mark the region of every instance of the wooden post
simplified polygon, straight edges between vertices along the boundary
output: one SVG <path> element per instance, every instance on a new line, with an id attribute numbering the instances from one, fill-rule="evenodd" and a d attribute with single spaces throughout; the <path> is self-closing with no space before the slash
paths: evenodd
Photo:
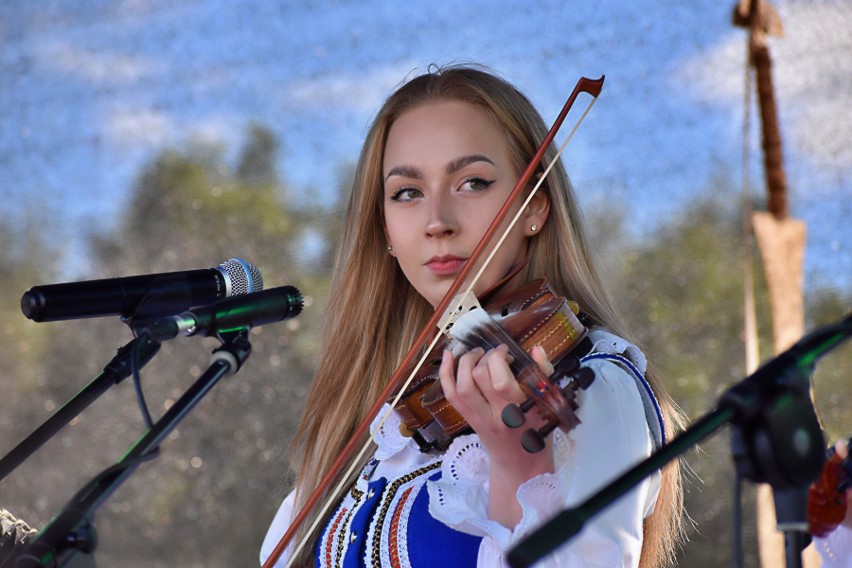
<path id="1" fill-rule="evenodd" d="M 803 263 L 806 235 L 805 223 L 789 217 L 786 177 L 783 166 L 782 138 L 779 123 L 771 70 L 772 62 L 766 39 L 767 35 L 784 35 L 780 18 L 770 4 L 763 0 L 740 0 L 734 10 L 733 24 L 749 30 L 749 64 L 755 71 L 761 122 L 762 144 L 768 200 L 768 213 L 753 213 L 752 223 L 763 263 L 771 304 L 773 328 L 773 347 L 776 354 L 786 350 L 804 334 Z M 776 518 L 771 488 L 767 485 L 759 485 L 756 495 L 758 543 L 761 568 L 779 568 L 785 565 L 784 538 L 776 527 Z M 818 554 L 810 546 L 803 558 L 804 568 L 818 568 L 821 564 Z"/>
<path id="2" fill-rule="evenodd" d="M 773 346 L 776 354 L 785 350 L 802 337 L 804 330 L 803 277 L 803 263 L 806 238 L 805 222 L 789 218 L 779 220 L 769 213 L 757 212 L 752 215 L 752 223 L 763 263 L 770 296 L 773 327 Z M 757 527 L 761 568 L 779 568 L 785 566 L 784 538 L 777 528 L 772 490 L 767 484 L 757 486 Z M 803 559 L 805 568 L 817 568 L 822 564 L 813 547 L 808 547 Z"/>

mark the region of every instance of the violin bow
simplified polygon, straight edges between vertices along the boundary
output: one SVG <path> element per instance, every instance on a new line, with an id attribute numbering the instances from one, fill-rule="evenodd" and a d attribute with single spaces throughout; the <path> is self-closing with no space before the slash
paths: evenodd
<path id="1" fill-rule="evenodd" d="M 429 343 L 428 339 L 437 327 L 480 257 L 515 202 L 529 182 L 579 95 L 584 92 L 593 97 L 560 149 L 555 158 L 548 166 L 470 283 L 462 297 L 469 294 L 497 250 L 555 164 L 597 99 L 602 89 L 605 77 L 601 76 L 598 80 L 581 77 L 535 154 L 478 244 L 406 355 L 389 382 L 328 471 L 318 484 L 268 558 L 261 568 L 272 568 L 307 517 L 356 451 L 356 446 L 393 393 L 398 391 L 394 400 L 390 404 L 391 408 L 397 403 L 407 385 L 422 366 L 431 350 L 440 338 L 440 333 L 436 334 Z M 312 534 L 344 484 L 368 448 L 368 444 L 364 444 L 351 463 L 338 485 L 324 504 L 307 534 Z M 414 368 L 404 381 L 402 376 L 415 357 L 419 349 L 428 343 L 429 345 Z M 297 557 L 305 541 L 298 543 L 291 559 Z M 451 313 L 458 313 L 460 305 L 454 305 Z"/>

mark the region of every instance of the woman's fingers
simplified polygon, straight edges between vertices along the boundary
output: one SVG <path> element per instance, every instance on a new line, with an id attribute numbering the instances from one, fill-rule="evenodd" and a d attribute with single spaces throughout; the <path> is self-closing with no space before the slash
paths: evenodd
<path id="1" fill-rule="evenodd" d="M 511 429 L 503 422 L 502 415 L 504 408 L 511 402 L 520 403 L 526 398 L 510 367 L 508 347 L 502 346 L 485 352 L 480 349 L 463 354 L 456 360 L 450 352 L 445 352 L 442 359 L 439 375 L 446 400 L 459 412 L 478 435 L 489 454 L 493 472 L 499 470 L 510 478 L 517 478 L 519 469 L 526 480 L 532 468 L 537 472 L 553 471 L 553 454 L 547 451 L 532 456 L 523 449 L 520 439 L 522 434 L 521 429 Z M 542 353 L 533 357 L 545 369 L 552 370 Z"/>
<path id="2" fill-rule="evenodd" d="M 540 345 L 536 345 L 533 349 L 531 353 L 533 359 L 539 367 L 542 372 L 548 377 L 554 373 L 554 367 L 549 359 L 544 348 Z"/>
<path id="3" fill-rule="evenodd" d="M 479 364 L 482 369 L 481 376 L 476 377 L 483 393 L 494 408 L 498 416 L 507 403 L 520 403 L 525 397 L 510 366 L 512 358 L 506 345 L 501 345 L 487 354 Z"/>
<path id="4" fill-rule="evenodd" d="M 469 421 L 475 420 L 474 413 L 488 412 L 488 404 L 472 377 L 473 371 L 479 361 L 484 355 L 484 350 L 477 348 L 462 355 L 458 360 L 457 368 L 454 368 L 454 358 L 451 352 L 447 350 L 444 351 L 439 372 L 439 377 L 445 397 L 449 403 Z"/>
<path id="5" fill-rule="evenodd" d="M 460 356 L 455 367 L 452 353 L 446 352 L 443 357 L 440 372 L 440 376 L 444 393 L 448 401 L 470 422 L 479 422 L 485 419 L 503 421 L 500 417 L 504 407 L 509 403 L 520 403 L 526 398 L 510 366 L 512 359 L 507 346 L 503 345 L 485 352 L 481 349 L 475 349 Z M 542 348 L 533 352 L 534 361 L 549 375 L 553 369 Z"/>

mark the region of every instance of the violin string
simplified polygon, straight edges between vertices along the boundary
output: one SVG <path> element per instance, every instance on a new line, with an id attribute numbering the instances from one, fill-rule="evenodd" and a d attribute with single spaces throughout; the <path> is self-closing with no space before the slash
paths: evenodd
<path id="1" fill-rule="evenodd" d="M 485 310 L 477 310 L 468 313 L 466 318 L 459 318 L 450 331 L 451 336 L 468 348 L 480 347 L 486 350 L 493 349 L 501 345 L 506 345 L 509 349 L 509 354 L 518 363 L 519 367 L 525 367 L 534 364 L 533 360 L 511 335 L 501 326 L 498 320 Z"/>
<path id="2" fill-rule="evenodd" d="M 370 442 L 375 442 L 375 432 L 379 432 L 391 414 L 408 387 L 441 337 L 440 331 L 434 338 L 406 379 L 402 384 L 386 410 L 379 416 L 379 420 L 375 429 L 350 464 L 333 489 L 306 532 L 306 536 L 296 543 L 293 553 L 284 567 L 289 568 L 306 543 L 308 535 L 312 534 L 316 530 L 330 508 L 344 489 L 348 480 L 361 461 L 369 446 Z M 473 289 L 491 260 L 521 216 L 547 177 L 549 173 L 559 160 L 564 151 L 597 100 L 597 96 L 592 95 L 592 99 L 559 149 L 556 155 L 544 171 L 523 203 L 491 251 L 483 262 L 465 290 L 451 306 L 447 313 L 457 312 L 462 307 L 463 299 L 471 295 Z"/>
<path id="3" fill-rule="evenodd" d="M 510 222 L 507 228 L 502 234 L 479 268 L 465 291 L 462 295 L 462 297 L 472 294 L 472 290 L 482 275 L 496 253 L 520 218 L 535 195 L 547 177 L 549 173 L 559 160 L 564 151 L 585 118 L 591 110 L 597 98 L 593 97 L 591 101 L 566 139 L 560 147 L 555 157 L 548 165 L 519 209 Z M 457 312 L 459 305 L 454 305 L 452 310 Z"/>

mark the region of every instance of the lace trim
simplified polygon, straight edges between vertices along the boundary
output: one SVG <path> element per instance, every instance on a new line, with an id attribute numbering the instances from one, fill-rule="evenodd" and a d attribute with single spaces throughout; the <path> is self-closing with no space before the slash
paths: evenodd
<path id="1" fill-rule="evenodd" d="M 414 444 L 413 440 L 404 436 L 400 433 L 400 427 L 403 423 L 401 416 L 395 411 L 391 409 L 390 405 L 384 404 L 380 412 L 371 424 L 370 431 L 377 448 L 374 454 L 374 458 L 380 461 L 384 461 L 395 455 L 404 449 L 410 444 Z M 387 414 L 387 419 L 379 426 L 381 419 Z"/>
<path id="2" fill-rule="evenodd" d="M 574 441 L 557 429 L 553 434 L 553 448 L 557 473 L 539 475 L 529 480 L 519 488 L 518 497 L 523 513 L 521 522 L 512 530 L 488 518 L 487 511 L 489 471 L 489 460 L 486 450 L 475 434 L 462 436 L 453 441 L 446 453 L 441 467 L 442 475 L 439 480 L 426 482 L 430 498 L 430 511 L 433 517 L 460 531 L 477 536 L 490 536 L 504 549 L 509 548 L 515 534 L 524 534 L 540 524 L 559 510 L 561 498 L 557 497 L 558 487 L 570 473 L 569 458 L 573 452 Z"/>
<path id="3" fill-rule="evenodd" d="M 490 466 L 487 453 L 476 435 L 467 435 L 456 438 L 452 443 L 445 455 L 442 470 L 442 476 L 446 479 L 451 479 L 456 482 L 468 480 L 478 483 L 483 483 L 488 481 Z"/>
<path id="4" fill-rule="evenodd" d="M 416 495 L 430 473 L 441 466 L 440 460 L 434 460 L 396 479 L 384 489 L 376 512 L 369 525 L 364 562 L 368 566 L 398 566 L 404 568 L 409 568 L 407 538 L 408 526 L 412 506 Z"/>
<path id="5" fill-rule="evenodd" d="M 400 496 L 395 505 L 388 532 L 388 547 L 382 547 L 384 561 L 387 556 L 385 565 L 406 568 L 412 566 L 408 557 L 407 529 L 414 500 L 411 497 L 415 487 L 408 487 Z"/>

